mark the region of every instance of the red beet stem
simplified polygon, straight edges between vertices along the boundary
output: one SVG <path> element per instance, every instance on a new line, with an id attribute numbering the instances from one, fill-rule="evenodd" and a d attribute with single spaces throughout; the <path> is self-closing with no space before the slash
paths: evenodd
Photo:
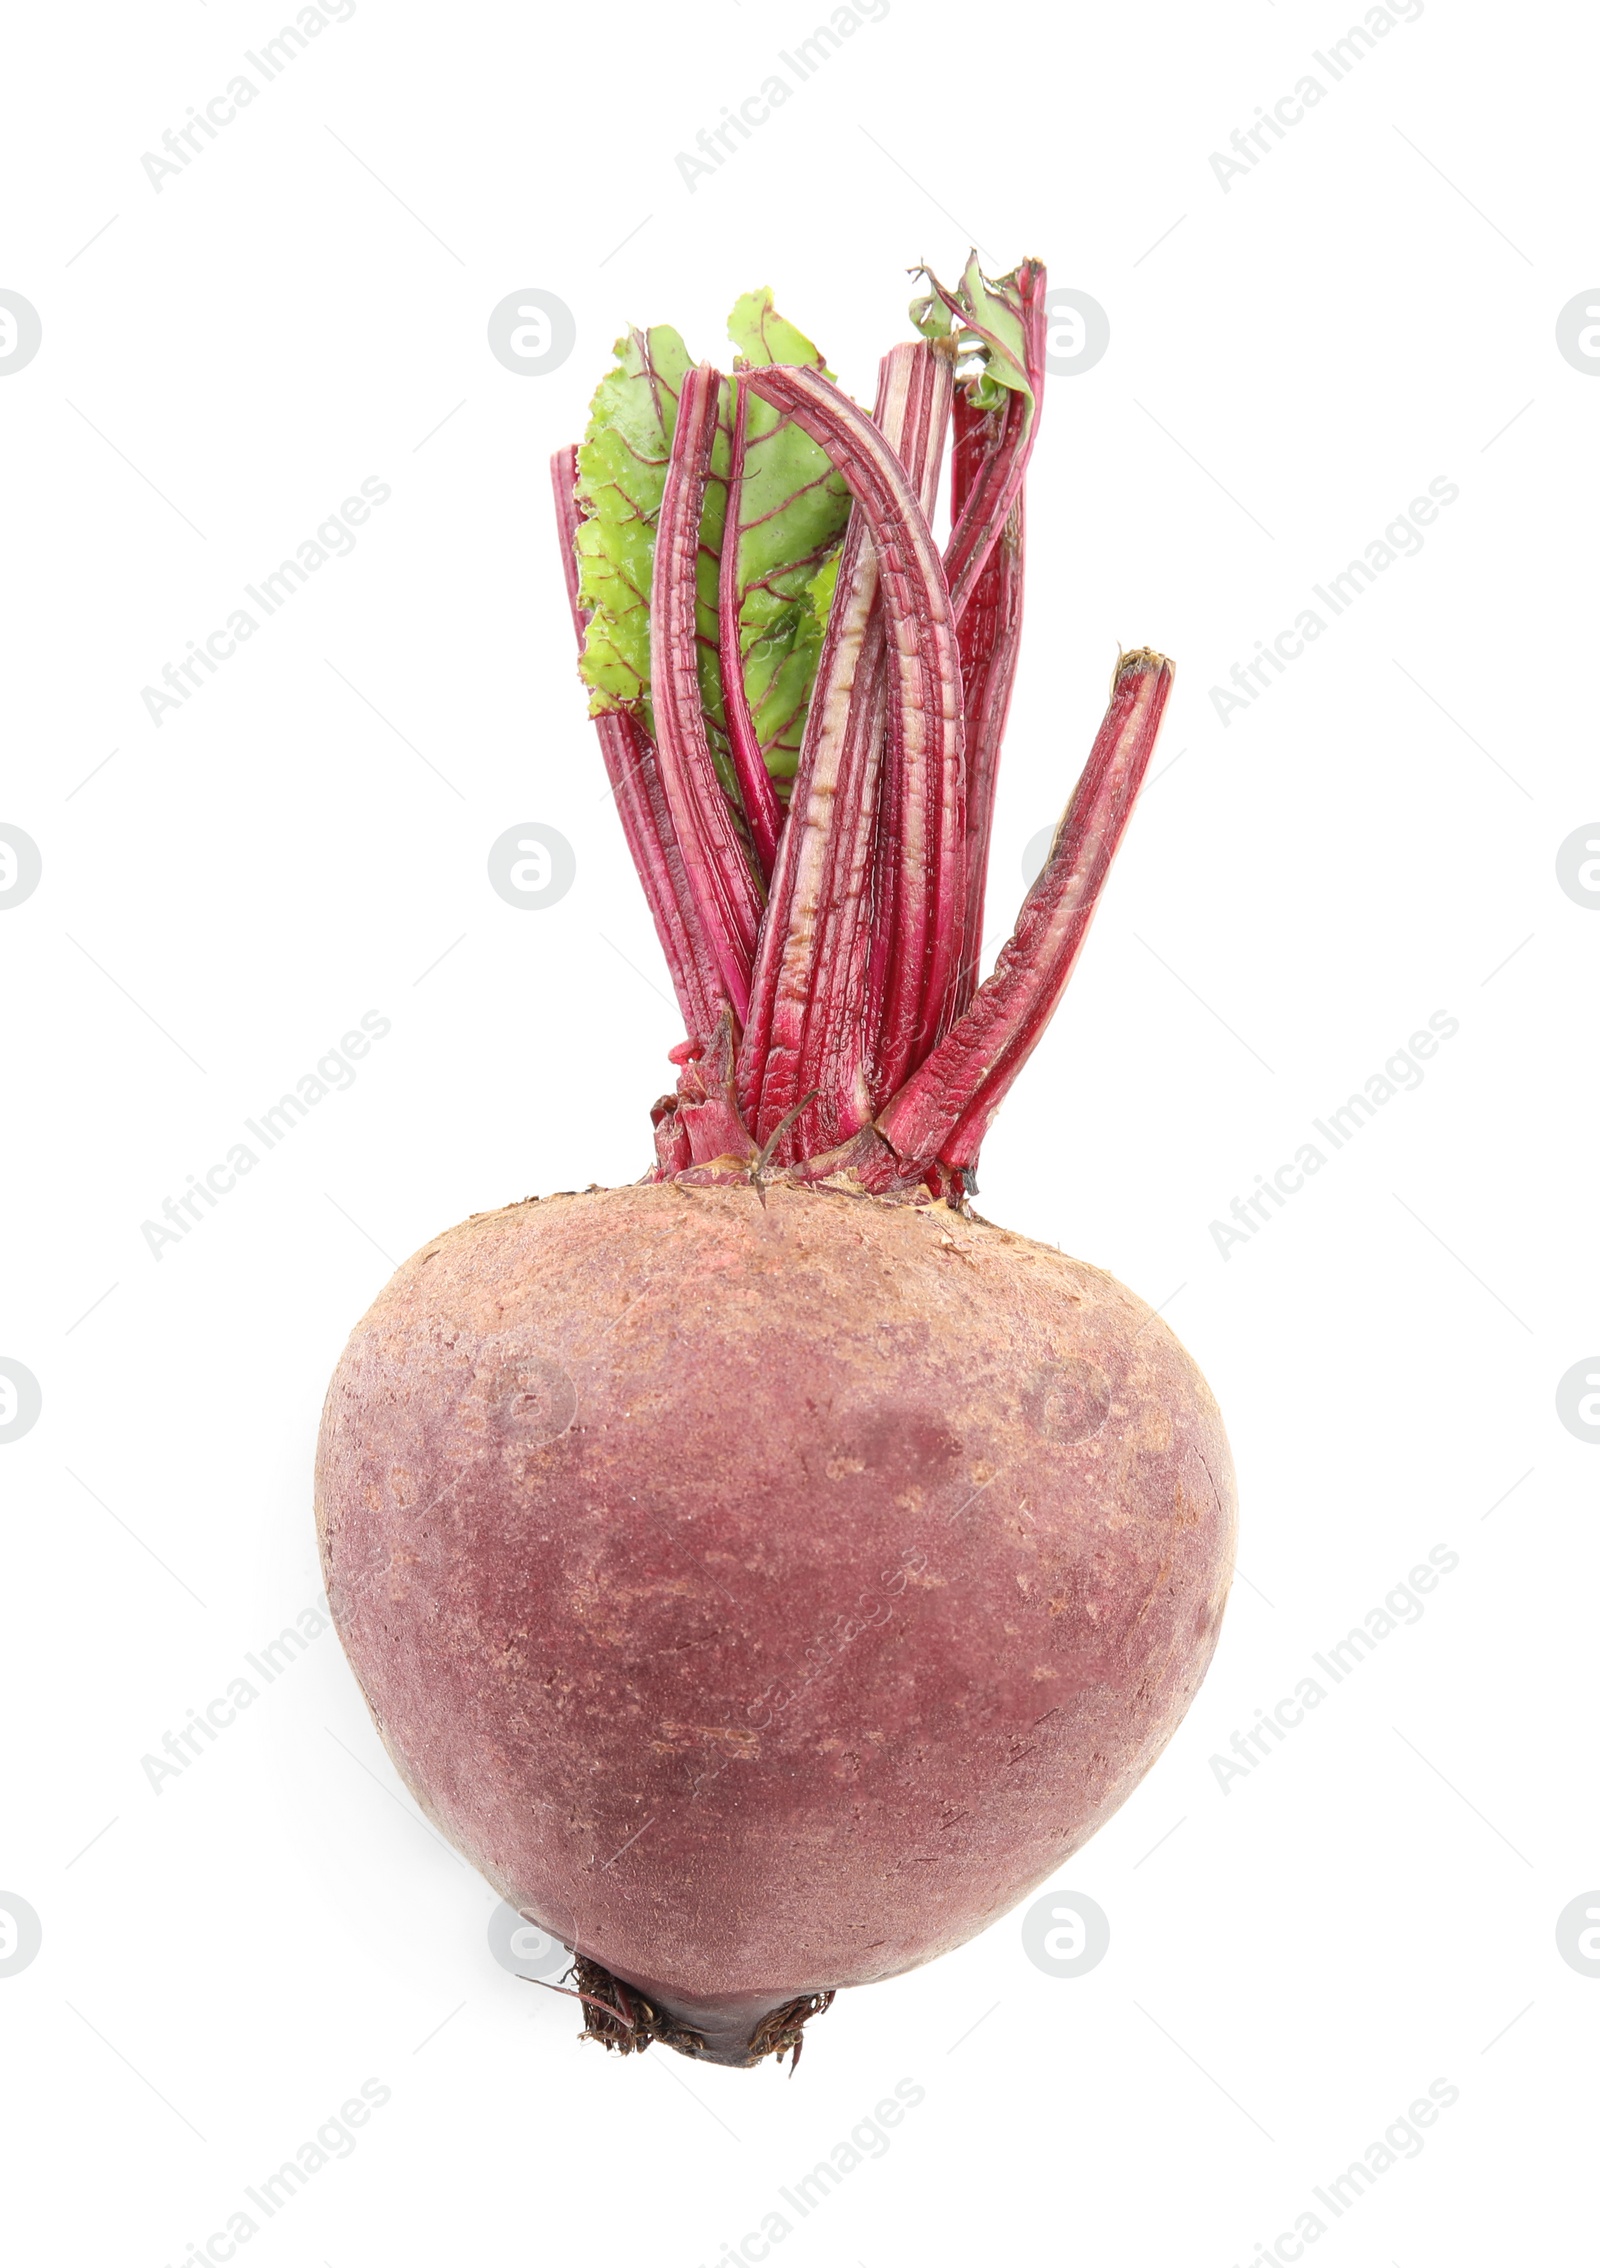
<path id="1" fill-rule="evenodd" d="M 861 510 L 849 521 L 755 977 L 741 1088 L 750 1122 L 764 1142 L 795 1108 L 796 1098 L 816 1089 L 816 1109 L 800 1113 L 778 1151 L 780 1163 L 834 1143 L 866 1122 L 876 1101 L 866 1072 L 877 1032 L 865 1009 L 865 977 L 875 917 L 871 877 L 886 698 L 886 647 L 878 559 Z M 920 343 L 896 347 L 881 363 L 874 422 L 930 506 L 952 397 L 948 359 Z"/>
<path id="2" fill-rule="evenodd" d="M 734 1077 L 737 1040 L 730 1011 L 721 1018 L 707 1045 L 683 1061 L 675 1102 L 676 1126 L 688 1137 L 690 1167 L 712 1167 L 725 1160 L 753 1161 L 757 1151 L 738 1109 Z"/>
<path id="3" fill-rule="evenodd" d="M 816 1110 L 798 1126 L 784 1159 L 830 1146 L 869 1120 L 878 1100 L 870 1074 L 876 1022 L 868 1016 L 867 978 L 877 912 L 871 888 L 887 718 L 886 649 L 882 606 L 876 596 L 876 568 L 873 560 L 873 597 L 858 658 L 838 760 L 836 794 L 830 819 L 826 879 L 815 922 L 813 1001 L 802 1037 L 794 1081 L 801 1090 L 816 1090 Z"/>
<path id="4" fill-rule="evenodd" d="M 1024 480 L 1042 408 L 1046 338 L 1044 266 L 1025 260 L 1010 281 L 1023 335 L 1023 361 L 1034 399 L 1010 391 L 1001 410 L 976 411 L 964 391 L 957 396 L 951 491 L 953 533 L 944 558 L 957 620 L 967 722 L 967 783 L 963 958 L 950 992 L 945 1029 L 970 1005 L 982 956 L 988 858 L 999 763 L 1020 650 L 1024 583 Z"/>
<path id="5" fill-rule="evenodd" d="M 974 483 L 988 455 L 998 443 L 1003 420 L 999 412 L 974 408 L 965 385 L 956 390 L 953 406 L 951 444 L 950 510 L 953 528 L 959 525 Z"/>
<path id="6" fill-rule="evenodd" d="M 862 657 L 862 686 L 851 707 L 851 722 L 831 824 L 828 890 L 820 911 L 818 965 L 819 999 L 806 1027 L 799 1070 L 801 1086 L 817 1085 L 822 1101 L 791 1155 L 838 1141 L 867 1123 L 884 1092 L 875 1070 L 882 1016 L 882 970 L 874 983 L 874 939 L 891 931 L 889 890 L 899 878 L 879 862 L 883 798 L 901 786 L 898 768 L 886 763 L 887 653 L 882 601 L 875 604 Z M 881 427 L 904 466 L 925 515 L 932 519 L 953 399 L 953 374 L 948 356 L 923 344 L 895 347 L 880 365 Z"/>
<path id="7" fill-rule="evenodd" d="M 863 1125 L 892 1091 L 902 1068 L 892 1055 L 888 1036 L 894 1016 L 911 1007 L 913 968 L 905 954 L 904 933 L 912 905 L 927 905 L 931 886 L 926 871 L 919 871 L 914 845 L 915 816 L 908 826 L 907 795 L 916 785 L 903 759 L 905 749 L 891 737 L 887 745 L 876 812 L 868 815 L 870 867 L 861 886 L 866 947 L 858 977 L 864 981 L 862 1062 L 856 1085 L 861 1105 L 840 1120 L 840 1135 Z M 944 443 L 955 400 L 953 369 L 945 351 L 924 349 L 924 359 L 916 365 L 918 413 L 907 429 L 910 446 L 900 451 L 924 512 L 931 519 L 937 498 Z M 917 1022 L 907 1061 L 920 1060 L 938 1035 L 961 961 L 966 922 L 963 861 L 953 908 L 946 909 L 954 946 L 948 971 L 925 965 L 913 1008 Z M 963 714 L 963 755 L 952 784 L 963 801 L 960 810 L 940 805 L 941 838 L 964 834 L 967 757 Z M 933 988 L 943 982 L 946 1005 L 933 998 Z M 851 970 L 852 1000 L 859 972 Z"/>
<path id="8" fill-rule="evenodd" d="M 978 580 L 1020 493 L 1036 437 L 1043 396 L 1047 326 L 1044 304 L 1046 273 L 1041 261 L 1024 260 L 1013 277 L 1015 311 L 1023 328 L 1023 362 L 1032 397 L 1014 390 L 1008 394 L 996 443 L 978 468 L 960 510 L 944 557 L 954 615 L 959 621 L 974 598 Z M 942 293 L 961 327 L 969 327 L 950 294 Z"/>
<path id="9" fill-rule="evenodd" d="M 949 1023 L 961 1015 L 971 1003 L 982 953 L 987 871 L 999 762 L 1020 652 L 1024 591 L 1024 498 L 1019 492 L 1000 538 L 990 553 L 957 631 L 967 710 L 967 809 L 963 955 L 951 991 Z"/>
<path id="10" fill-rule="evenodd" d="M 728 483 L 728 499 L 719 575 L 719 642 L 725 718 L 730 740 L 731 759 L 764 882 L 772 877 L 783 811 L 766 766 L 749 704 L 741 646 L 738 565 L 739 500 L 743 476 L 748 415 L 748 395 L 743 382 L 734 379 L 735 404 Z"/>
<path id="11" fill-rule="evenodd" d="M 933 1037 L 959 951 L 965 834 L 962 694 L 953 623 L 941 560 L 927 517 L 900 460 L 875 423 L 828 380 L 812 370 L 775 366 L 748 373 L 753 390 L 791 416 L 827 454 L 851 487 L 876 554 L 889 657 L 887 764 L 898 773 L 898 807 L 886 850 L 897 875 L 892 901 L 876 915 L 889 937 L 881 1028 L 875 1052 L 884 1091 L 892 1091 Z"/>
<path id="12" fill-rule="evenodd" d="M 882 696 L 872 703 L 873 655 L 882 651 L 881 611 L 877 605 L 877 564 L 859 513 L 852 513 L 843 539 L 835 588 L 786 818 L 754 975 L 740 1071 L 740 1091 L 747 1123 L 764 1144 L 801 1094 L 799 1053 L 819 984 L 821 939 L 818 919 L 834 830 L 844 815 L 841 775 L 848 764 L 860 793 L 876 793 L 877 733 L 881 732 Z M 880 381 L 878 415 L 888 415 L 886 382 Z"/>
<path id="13" fill-rule="evenodd" d="M 908 1176 L 939 1163 L 954 1172 L 968 1172 L 988 1125 L 1047 1024 L 1068 980 L 1150 758 L 1173 676 L 1170 662 L 1144 648 L 1120 657 L 1108 711 L 1056 836 L 1047 863 L 1024 902 L 1012 937 L 966 1014 L 878 1116 L 877 1129 L 897 1153 Z"/>
<path id="14" fill-rule="evenodd" d="M 709 1038 L 728 1002 L 726 990 L 699 917 L 667 807 L 653 745 L 638 720 L 627 712 L 611 711 L 594 716 L 605 768 L 630 854 L 641 881 L 689 1034 L 701 1042 Z M 556 451 L 550 464 L 567 591 L 580 652 L 588 617 L 581 605 L 575 537 L 581 515 L 577 501 L 577 447 Z"/>
<path id="15" fill-rule="evenodd" d="M 684 378 L 657 524 L 651 597 L 651 688 L 661 776 L 692 894 L 734 1010 L 741 1023 L 748 1011 L 751 970 L 761 915 L 761 895 L 730 804 L 717 778 L 700 691 L 696 610 L 701 520 L 723 382 L 715 368 L 703 363 Z"/>

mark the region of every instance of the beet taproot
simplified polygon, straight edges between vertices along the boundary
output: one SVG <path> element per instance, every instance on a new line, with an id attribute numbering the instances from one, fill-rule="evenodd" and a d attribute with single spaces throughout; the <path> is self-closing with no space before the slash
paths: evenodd
<path id="1" fill-rule="evenodd" d="M 1110 1276 L 968 1215 L 807 1187 L 687 1188 L 660 1183 L 529 1202 L 468 1220 L 405 1263 L 352 1334 L 329 1391 L 316 1480 L 325 1572 L 336 1624 L 394 1762 L 429 1817 L 513 1905 L 702 2039 L 711 2060 L 743 2063 L 760 2022 L 792 1999 L 895 1975 L 963 1942 L 1044 1881 L 1125 1798 L 1175 1729 L 1210 1659 L 1232 1565 L 1233 1480 L 1220 1414 L 1166 1323 Z"/>

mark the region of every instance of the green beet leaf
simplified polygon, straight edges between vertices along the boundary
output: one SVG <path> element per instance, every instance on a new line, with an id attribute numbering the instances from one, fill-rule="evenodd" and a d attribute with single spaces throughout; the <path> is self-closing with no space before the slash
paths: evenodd
<path id="1" fill-rule="evenodd" d="M 649 729 L 650 595 L 654 538 L 681 386 L 692 361 L 678 331 L 663 325 L 629 332 L 615 344 L 616 367 L 602 379 L 593 399 L 589 423 L 578 453 L 578 498 L 584 516 L 577 531 L 581 604 L 591 612 L 579 672 L 591 689 L 590 714 L 616 709 L 636 710 Z"/>
<path id="2" fill-rule="evenodd" d="M 954 329 L 964 358 L 977 355 L 982 367 L 973 373 L 967 388 L 973 407 L 986 412 L 1001 407 L 1009 390 L 1028 397 L 1030 417 L 1035 406 L 1025 364 L 1025 338 L 1015 272 L 993 282 L 983 276 L 975 254 L 971 256 L 956 291 L 947 290 L 930 271 L 924 270 L 933 292 L 913 302 L 910 319 L 923 336 L 931 340 L 949 335 Z"/>
<path id="3" fill-rule="evenodd" d="M 677 330 L 660 325 L 631 331 L 615 343 L 616 364 L 597 387 L 578 461 L 580 601 L 590 615 L 580 665 L 592 712 L 632 710 L 650 732 L 650 597 L 656 528 L 681 386 L 692 359 Z M 739 640 L 748 700 L 769 771 L 782 788 L 793 776 L 827 618 L 812 586 L 836 555 L 851 498 L 822 451 L 784 417 L 751 395 L 737 541 Z M 726 386 L 703 515 L 697 574 L 700 681 L 709 737 L 725 788 L 735 793 L 727 753 L 718 636 L 718 582 L 726 512 L 733 400 Z M 729 338 L 747 363 L 827 367 L 815 346 L 776 312 L 769 289 L 742 295 L 729 320 Z"/>
<path id="4" fill-rule="evenodd" d="M 766 766 L 781 792 L 793 780 L 827 617 L 814 604 L 813 584 L 836 554 L 850 507 L 849 490 L 822 450 L 791 422 L 752 393 L 748 401 L 744 473 L 737 504 L 736 555 L 739 643 L 747 697 Z M 747 364 L 809 366 L 832 377 L 818 348 L 776 312 L 770 288 L 741 296 L 729 317 L 729 337 Z"/>

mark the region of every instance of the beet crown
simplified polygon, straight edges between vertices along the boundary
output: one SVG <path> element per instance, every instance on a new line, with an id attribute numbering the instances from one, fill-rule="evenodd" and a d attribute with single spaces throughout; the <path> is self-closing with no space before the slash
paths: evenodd
<path id="1" fill-rule="evenodd" d="M 1172 664 L 1146 648 L 1120 654 L 1107 713 L 1044 864 L 988 979 L 976 984 L 997 766 L 1018 656 L 1024 569 L 1024 483 L 1042 399 L 1047 328 L 1044 267 L 1033 259 L 991 282 L 972 258 L 954 291 L 935 280 L 910 312 L 921 337 L 886 354 L 871 416 L 837 388 L 814 346 L 774 311 L 770 291 L 745 295 L 729 324 L 738 354 L 731 377 L 691 361 L 675 330 L 632 331 L 596 395 L 587 440 L 551 460 L 569 595 L 606 769 L 686 1022 L 677 1090 L 655 1104 L 656 1177 L 694 1183 L 756 1181 L 765 1173 L 964 1203 L 987 1126 L 1058 1004 L 1148 764 L 1172 679 Z M 948 440 L 950 537 L 941 549 L 932 527 Z"/>

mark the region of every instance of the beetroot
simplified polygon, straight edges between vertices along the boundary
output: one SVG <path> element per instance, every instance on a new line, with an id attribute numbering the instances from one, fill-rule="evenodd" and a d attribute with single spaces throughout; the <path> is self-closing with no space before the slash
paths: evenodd
<path id="1" fill-rule="evenodd" d="M 1020 623 L 1023 482 L 1043 377 L 1043 270 L 1032 261 L 995 285 L 970 268 L 912 310 L 924 338 L 886 356 L 873 417 L 848 401 L 764 293 L 739 302 L 731 383 L 658 330 L 623 341 L 583 449 L 556 458 L 557 517 L 602 751 L 686 1021 L 676 1091 L 655 1105 L 656 1164 L 644 1182 L 475 1214 L 405 1263 L 352 1335 L 329 1389 L 317 1462 L 318 1525 L 335 1622 L 389 1752 L 424 1810 L 515 1907 L 568 1945 L 589 2036 L 742 2066 L 789 2050 L 836 1989 L 900 1973 L 962 1942 L 1040 1885 L 1119 1806 L 1175 1729 L 1211 1658 L 1231 1572 L 1235 1499 L 1227 1439 L 1205 1383 L 1163 1322 L 1109 1276 L 978 1219 L 969 1205 L 983 1133 L 1060 997 L 1151 754 L 1172 667 L 1144 649 L 1120 657 L 1109 710 L 1044 867 L 988 980 L 975 983 L 990 810 Z M 951 536 L 942 550 L 930 526 L 952 426 Z"/>

